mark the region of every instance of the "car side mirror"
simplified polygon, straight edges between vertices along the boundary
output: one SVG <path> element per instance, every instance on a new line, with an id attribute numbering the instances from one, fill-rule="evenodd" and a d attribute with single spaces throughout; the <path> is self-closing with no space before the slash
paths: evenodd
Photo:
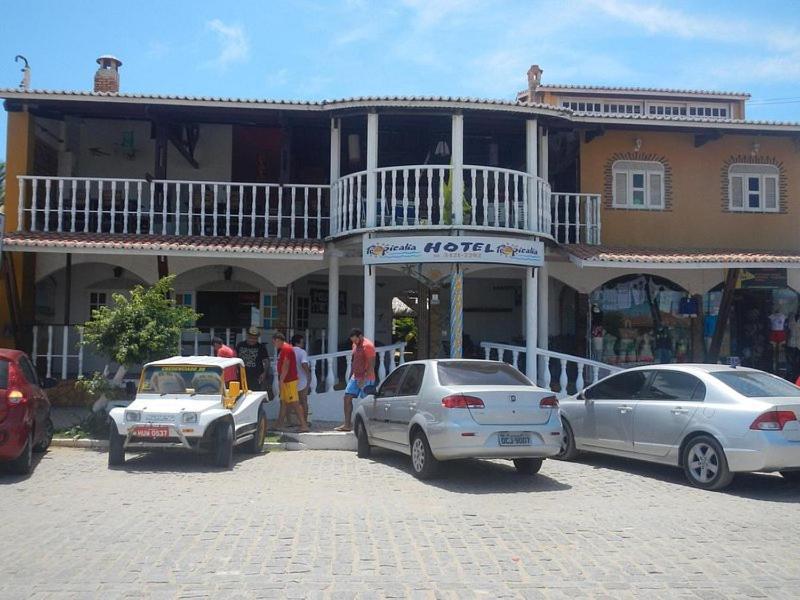
<path id="1" fill-rule="evenodd" d="M 238 381 L 231 381 L 228 385 L 224 405 L 227 408 L 231 408 L 235 403 L 241 393 L 241 383 Z"/>
<path id="2" fill-rule="evenodd" d="M 363 388 L 363 392 L 365 396 L 374 396 L 377 394 L 377 390 L 375 385 L 368 385 Z"/>

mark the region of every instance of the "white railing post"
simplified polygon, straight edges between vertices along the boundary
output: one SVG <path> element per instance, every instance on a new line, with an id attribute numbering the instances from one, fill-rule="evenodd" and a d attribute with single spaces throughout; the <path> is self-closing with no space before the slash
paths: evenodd
<path id="1" fill-rule="evenodd" d="M 83 371 L 84 359 L 84 346 L 83 342 L 84 338 L 84 332 L 83 327 L 79 327 L 79 338 L 78 361 L 78 377 L 82 377 L 84 373 Z"/>
<path id="2" fill-rule="evenodd" d="M 568 383 L 567 366 L 567 359 L 561 358 L 560 363 L 559 392 L 558 397 L 561 398 L 565 397 L 567 394 Z"/>
<path id="3" fill-rule="evenodd" d="M 53 326 L 48 324 L 47 331 L 48 338 L 47 343 L 46 372 L 46 376 L 51 379 L 52 375 L 53 346 Z"/>
<path id="4" fill-rule="evenodd" d="M 68 344 L 69 334 L 69 329 L 68 325 L 64 325 L 62 329 L 62 350 L 61 371 L 60 375 L 62 380 L 67 379 L 66 375 L 68 366 L 68 352 L 69 348 Z"/>
<path id="5" fill-rule="evenodd" d="M 18 198 L 18 220 L 17 231 L 22 231 L 25 226 L 25 203 L 26 179 L 22 176 L 18 176 L 18 185 L 19 189 Z M 33 223 L 33 218 L 31 218 L 31 223 Z M 33 205 L 33 199 L 32 201 L 32 207 Z"/>

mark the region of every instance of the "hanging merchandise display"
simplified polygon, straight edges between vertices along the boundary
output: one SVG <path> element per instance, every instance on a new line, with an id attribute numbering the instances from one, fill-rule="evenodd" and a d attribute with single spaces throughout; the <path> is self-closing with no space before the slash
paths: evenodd
<path id="1" fill-rule="evenodd" d="M 691 318 L 698 314 L 696 303 L 688 297 L 687 291 L 667 279 L 649 275 L 631 275 L 612 280 L 594 291 L 590 298 L 592 306 L 591 356 L 604 362 L 628 367 L 638 365 L 687 361 L 691 353 Z M 595 309 L 602 314 L 602 326 L 596 326 Z"/>

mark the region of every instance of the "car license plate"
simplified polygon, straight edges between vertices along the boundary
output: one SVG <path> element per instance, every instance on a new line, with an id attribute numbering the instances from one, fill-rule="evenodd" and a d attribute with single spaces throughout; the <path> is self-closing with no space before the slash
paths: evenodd
<path id="1" fill-rule="evenodd" d="M 499 432 L 499 446 L 525 446 L 531 444 L 531 438 L 529 433 L 528 433 Z"/>
<path id="2" fill-rule="evenodd" d="M 158 427 L 138 427 L 134 429 L 134 433 L 137 437 L 160 438 L 169 438 L 169 427 Z"/>

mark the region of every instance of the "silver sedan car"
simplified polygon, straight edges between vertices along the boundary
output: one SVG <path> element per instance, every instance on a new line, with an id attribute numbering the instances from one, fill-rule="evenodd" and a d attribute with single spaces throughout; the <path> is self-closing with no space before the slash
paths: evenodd
<path id="1" fill-rule="evenodd" d="M 582 450 L 638 459 L 682 467 L 689 481 L 697 487 L 714 490 L 726 487 L 737 472 L 780 472 L 787 480 L 800 481 L 800 388 L 776 376 L 758 370 L 706 364 L 656 365 L 630 369 L 603 379 L 574 396 L 560 401 L 564 431 L 560 459 L 574 459 Z"/>
<path id="2" fill-rule="evenodd" d="M 534 475 L 540 469 L 543 459 L 559 454 L 562 431 L 557 400 L 551 391 L 537 387 L 513 366 L 497 361 L 452 359 L 448 360 L 425 360 L 406 363 L 393 371 L 372 394 L 356 402 L 353 423 L 358 442 L 358 457 L 368 457 L 373 445 L 410 455 L 414 475 L 422 479 L 434 476 L 441 461 L 465 458 L 487 458 L 512 459 L 518 472 Z"/>

